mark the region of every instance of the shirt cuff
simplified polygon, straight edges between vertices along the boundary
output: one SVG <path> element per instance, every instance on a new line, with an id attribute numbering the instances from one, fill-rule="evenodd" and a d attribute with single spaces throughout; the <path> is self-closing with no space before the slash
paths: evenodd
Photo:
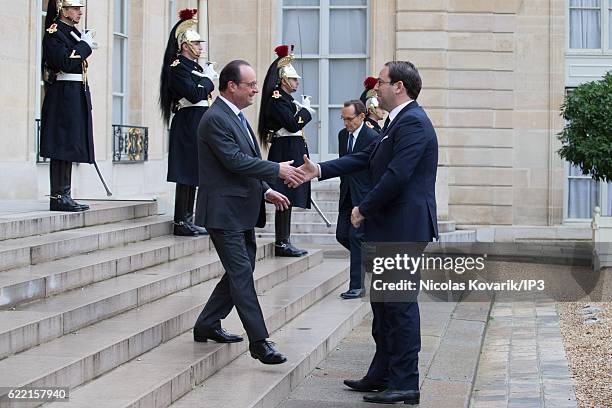
<path id="1" fill-rule="evenodd" d="M 269 192 L 270 192 L 274 189 L 270 188 L 269 188 L 265 191 L 264 195 L 264 199 L 266 199 L 267 196 Z"/>
<path id="2" fill-rule="evenodd" d="M 322 174 L 321 173 L 321 168 L 320 164 L 317 163 L 318 174 L 317 178 L 319 178 L 320 179 Z"/>

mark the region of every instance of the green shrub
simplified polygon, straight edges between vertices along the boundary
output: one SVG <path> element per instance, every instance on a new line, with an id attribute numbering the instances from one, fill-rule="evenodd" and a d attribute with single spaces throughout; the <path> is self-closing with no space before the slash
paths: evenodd
<path id="1" fill-rule="evenodd" d="M 563 143 L 563 147 L 557 152 L 564 159 L 580 168 L 584 174 L 590 175 L 596 181 L 612 181 L 612 70 L 600 80 L 582 84 L 567 96 L 561 108 L 561 113 L 566 121 L 566 126 L 559 135 L 559 140 Z"/>

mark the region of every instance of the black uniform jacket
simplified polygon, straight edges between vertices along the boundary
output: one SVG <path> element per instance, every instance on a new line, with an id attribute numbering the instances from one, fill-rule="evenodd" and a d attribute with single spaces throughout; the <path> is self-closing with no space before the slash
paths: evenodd
<path id="1" fill-rule="evenodd" d="M 265 128 L 273 134 L 282 128 L 293 133 L 301 131 L 313 118 L 307 109 L 297 107 L 292 96 L 281 88 L 277 86 L 265 108 Z M 300 166 L 303 162 L 303 154 L 309 154 L 305 139 L 300 136 L 291 136 L 289 137 L 273 137 L 268 156 L 268 160 L 278 162 L 294 160 L 293 166 Z M 305 183 L 295 189 L 287 187 L 279 178 L 272 187 L 288 197 L 292 205 L 303 208 L 310 208 L 310 183 Z"/>
<path id="2" fill-rule="evenodd" d="M 168 169 L 167 181 L 194 186 L 198 186 L 198 161 L 197 130 L 202 116 L 208 107 L 199 106 L 183 107 L 179 109 L 179 101 L 184 98 L 189 102 L 194 104 L 203 101 L 207 101 L 210 94 L 214 89 L 214 84 L 210 79 L 197 75 L 193 71 L 202 73 L 203 69 L 198 63 L 180 55 L 171 65 L 170 72 L 170 89 L 173 101 L 178 110 L 172 119 L 170 131 Z"/>
<path id="3" fill-rule="evenodd" d="M 83 66 L 87 64 L 86 58 L 90 57 L 92 50 L 85 41 L 77 41 L 70 33 L 71 31 L 80 37 L 79 30 L 58 20 L 46 30 L 43 39 L 43 59 L 47 73 L 45 92 L 41 115 L 40 153 L 43 157 L 74 162 L 93 163 L 94 157 L 93 132 L 91 110 L 91 99 L 89 86 L 81 81 L 59 81 L 55 79 L 57 73 L 78 74 L 83 74 Z"/>

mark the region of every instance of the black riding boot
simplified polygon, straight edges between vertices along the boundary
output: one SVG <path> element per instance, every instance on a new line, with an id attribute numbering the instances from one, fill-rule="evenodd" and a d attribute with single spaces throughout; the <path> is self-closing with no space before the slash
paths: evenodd
<path id="1" fill-rule="evenodd" d="M 191 203 L 191 212 L 188 217 L 187 221 L 192 229 L 196 230 L 199 235 L 209 235 L 205 228 L 197 225 L 193 222 L 194 218 L 193 208 L 196 198 L 196 186 L 189 186 L 189 195 L 188 202 Z"/>
<path id="2" fill-rule="evenodd" d="M 190 201 L 190 189 L 195 187 L 177 183 L 175 193 L 174 229 L 174 235 L 181 236 L 195 236 L 199 235 L 198 231 L 191 227 L 190 223 L 190 219 L 193 215 L 193 200 Z"/>
<path id="3" fill-rule="evenodd" d="M 275 244 L 275 256 L 284 257 L 300 257 L 306 255 L 307 251 L 295 247 L 291 244 L 290 239 L 291 217 L 291 211 L 292 207 L 290 207 L 286 210 L 282 211 L 276 211 L 275 216 L 275 233 L 276 237 Z"/>
<path id="4" fill-rule="evenodd" d="M 77 203 L 71 198 L 71 177 L 72 163 L 67 161 L 51 159 L 50 162 L 50 188 L 51 192 L 50 199 L 50 211 L 80 212 L 89 209 L 89 206 Z"/>

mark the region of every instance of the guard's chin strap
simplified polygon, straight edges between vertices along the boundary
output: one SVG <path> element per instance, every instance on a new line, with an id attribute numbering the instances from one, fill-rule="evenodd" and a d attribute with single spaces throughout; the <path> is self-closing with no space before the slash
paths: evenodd
<path id="1" fill-rule="evenodd" d="M 191 42 L 187 41 L 188 48 L 193 56 L 196 60 L 200 58 L 201 54 L 201 52 L 197 52 L 193 46 Z"/>
<path id="2" fill-rule="evenodd" d="M 374 117 L 378 119 L 378 120 L 382 120 L 384 116 L 385 115 L 379 115 L 374 107 L 370 107 L 369 112 L 374 115 Z"/>
<path id="3" fill-rule="evenodd" d="M 78 22 L 71 18 L 71 17 L 63 15 L 63 12 L 62 14 L 60 9 L 59 16 L 60 14 L 60 19 L 69 21 L 74 26 L 78 24 Z"/>
<path id="4" fill-rule="evenodd" d="M 297 90 L 297 88 L 294 88 L 291 84 L 286 77 L 282 77 L 281 82 L 285 84 L 291 91 L 292 92 L 298 91 Z"/>

